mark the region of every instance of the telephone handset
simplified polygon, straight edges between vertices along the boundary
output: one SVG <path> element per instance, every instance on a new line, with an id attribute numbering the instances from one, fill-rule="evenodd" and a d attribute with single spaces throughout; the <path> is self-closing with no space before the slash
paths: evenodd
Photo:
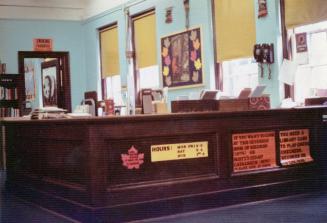
<path id="1" fill-rule="evenodd" d="M 267 63 L 270 64 L 274 63 L 274 57 L 273 44 L 262 44 L 263 54 L 263 63 Z"/>
<path id="2" fill-rule="evenodd" d="M 253 52 L 255 60 L 259 63 L 265 63 L 269 64 L 274 63 L 274 59 L 273 44 L 256 44 L 255 43 Z"/>
<path id="3" fill-rule="evenodd" d="M 256 44 L 255 43 L 253 52 L 255 60 L 259 63 L 262 63 L 262 51 L 261 46 L 260 44 Z"/>
<path id="4" fill-rule="evenodd" d="M 263 71 L 264 73 L 263 64 L 268 64 L 269 71 L 269 75 L 268 78 L 271 79 L 271 71 L 270 64 L 274 63 L 274 53 L 273 44 L 256 44 L 254 45 L 253 54 L 255 59 L 259 64 L 259 65 L 261 68 L 261 77 L 263 77 Z"/>

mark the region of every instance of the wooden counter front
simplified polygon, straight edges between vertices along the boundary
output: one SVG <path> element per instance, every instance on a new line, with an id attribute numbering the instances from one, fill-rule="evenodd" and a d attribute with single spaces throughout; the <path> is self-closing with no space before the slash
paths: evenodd
<path id="1" fill-rule="evenodd" d="M 326 152 L 322 146 L 327 144 L 322 116 L 327 114 L 327 108 L 312 108 L 242 112 L 215 112 L 100 118 L 50 120 L 3 120 L 2 125 L 5 129 L 5 142 L 7 158 L 7 189 L 37 204 L 83 222 L 117 222 L 154 217 L 158 216 L 270 198 L 306 192 L 320 188 L 325 179 Z M 282 165 L 280 145 L 283 146 L 284 159 L 290 159 L 291 165 Z"/>

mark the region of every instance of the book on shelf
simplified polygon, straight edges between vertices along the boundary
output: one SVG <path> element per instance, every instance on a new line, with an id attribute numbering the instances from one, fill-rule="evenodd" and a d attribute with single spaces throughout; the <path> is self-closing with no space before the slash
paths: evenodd
<path id="1" fill-rule="evenodd" d="M 22 107 L 22 98 L 24 94 L 24 76 L 21 74 L 1 74 L 0 77 L 0 117 L 16 117 L 21 115 L 21 111 L 20 110 Z"/>
<path id="2" fill-rule="evenodd" d="M 18 108 L 10 107 L 1 107 L 0 110 L 0 117 L 19 117 L 19 110 Z"/>
<path id="3" fill-rule="evenodd" d="M 0 100 L 17 100 L 18 98 L 18 92 L 17 88 L 10 88 L 0 87 Z"/>

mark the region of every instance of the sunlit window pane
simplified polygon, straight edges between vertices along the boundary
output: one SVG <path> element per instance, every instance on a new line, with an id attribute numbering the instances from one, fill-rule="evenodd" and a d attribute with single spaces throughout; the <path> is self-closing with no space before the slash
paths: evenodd
<path id="1" fill-rule="evenodd" d="M 310 43 L 309 54 L 310 58 L 309 58 L 311 66 L 312 65 L 320 65 L 327 64 L 327 45 L 326 32 L 317 32 L 319 33 L 314 33 L 310 34 Z"/>
<path id="2" fill-rule="evenodd" d="M 309 64 L 299 65 L 296 73 L 295 80 L 294 88 L 295 92 L 295 102 L 303 103 L 306 98 L 317 96 L 322 96 L 319 92 L 326 92 L 327 86 L 327 21 L 319 23 L 305 26 L 301 27 L 295 29 L 295 33 L 299 33 L 306 32 L 308 41 L 308 50 Z"/>
<path id="3" fill-rule="evenodd" d="M 157 65 L 153 65 L 155 66 L 151 66 L 139 69 L 140 75 L 140 87 L 141 89 L 148 88 L 156 89 L 159 88 L 159 69 Z"/>
<path id="4" fill-rule="evenodd" d="M 236 97 L 238 96 L 242 89 L 246 88 L 250 88 L 254 89 L 258 84 L 258 67 L 257 63 L 250 58 L 240 59 L 236 60 L 226 61 L 222 63 L 223 77 L 223 91 L 228 95 Z"/>
<path id="5" fill-rule="evenodd" d="M 106 85 L 107 99 L 109 98 L 114 99 L 115 106 L 116 105 L 122 105 L 121 85 L 121 80 L 120 75 L 113 75 L 115 76 L 107 77 L 106 80 Z"/>

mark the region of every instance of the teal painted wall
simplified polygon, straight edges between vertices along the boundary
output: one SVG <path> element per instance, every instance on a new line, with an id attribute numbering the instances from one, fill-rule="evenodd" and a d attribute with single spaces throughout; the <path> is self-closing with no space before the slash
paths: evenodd
<path id="1" fill-rule="evenodd" d="M 83 33 L 83 27 L 81 22 L 55 21 L 22 20 L 21 20 L 0 20 L 0 57 L 1 61 L 7 64 L 7 73 L 18 73 L 18 51 L 33 51 L 33 38 L 53 38 L 53 43 L 54 51 L 69 51 L 70 57 L 71 87 L 72 104 L 73 108 L 81 102 L 86 88 L 85 67 L 85 55 Z"/>
<path id="2" fill-rule="evenodd" d="M 272 107 L 278 107 L 281 101 L 284 97 L 284 88 L 282 83 L 278 79 L 279 72 L 282 61 L 282 41 L 281 32 L 280 9 L 279 0 L 273 0 L 267 1 L 268 11 L 268 16 L 258 19 L 257 12 L 258 14 L 258 2 L 259 1 L 255 0 L 256 24 L 256 39 L 257 43 L 274 43 L 274 54 L 275 62 L 271 66 L 272 77 L 270 81 L 268 78 L 268 66 L 264 64 L 264 76 L 262 79 L 259 74 L 259 78 L 259 83 L 267 86 L 265 93 L 270 94 L 271 103 Z M 259 67 L 259 73 L 261 69 Z"/>
<path id="3" fill-rule="evenodd" d="M 125 6 L 129 8 L 131 16 L 155 7 L 156 15 L 157 41 L 157 47 L 158 57 L 156 58 L 160 67 L 160 38 L 171 34 L 185 30 L 185 17 L 183 1 L 169 0 L 146 0 L 144 1 L 130 1 L 125 5 L 117 7 L 107 12 L 101 14 L 84 22 L 85 47 L 86 51 L 86 64 L 87 86 L 87 90 L 100 90 L 100 72 L 99 49 L 99 41 L 97 29 L 104 26 L 117 22 L 119 29 L 120 68 L 120 72 L 122 79 L 122 85 L 126 86 L 128 69 L 125 57 L 126 35 L 125 36 L 126 29 L 124 11 Z M 169 91 L 169 100 L 173 100 L 179 95 L 187 95 L 191 92 L 200 92 L 203 88 L 207 89 L 214 88 L 214 60 L 213 39 L 211 5 L 211 0 L 190 0 L 190 28 L 200 26 L 202 30 L 202 37 L 203 57 L 204 65 L 203 69 L 204 75 L 204 86 L 193 88 L 177 89 Z M 169 24 L 165 23 L 166 8 L 173 7 L 172 16 L 173 14 L 173 22 Z"/>

